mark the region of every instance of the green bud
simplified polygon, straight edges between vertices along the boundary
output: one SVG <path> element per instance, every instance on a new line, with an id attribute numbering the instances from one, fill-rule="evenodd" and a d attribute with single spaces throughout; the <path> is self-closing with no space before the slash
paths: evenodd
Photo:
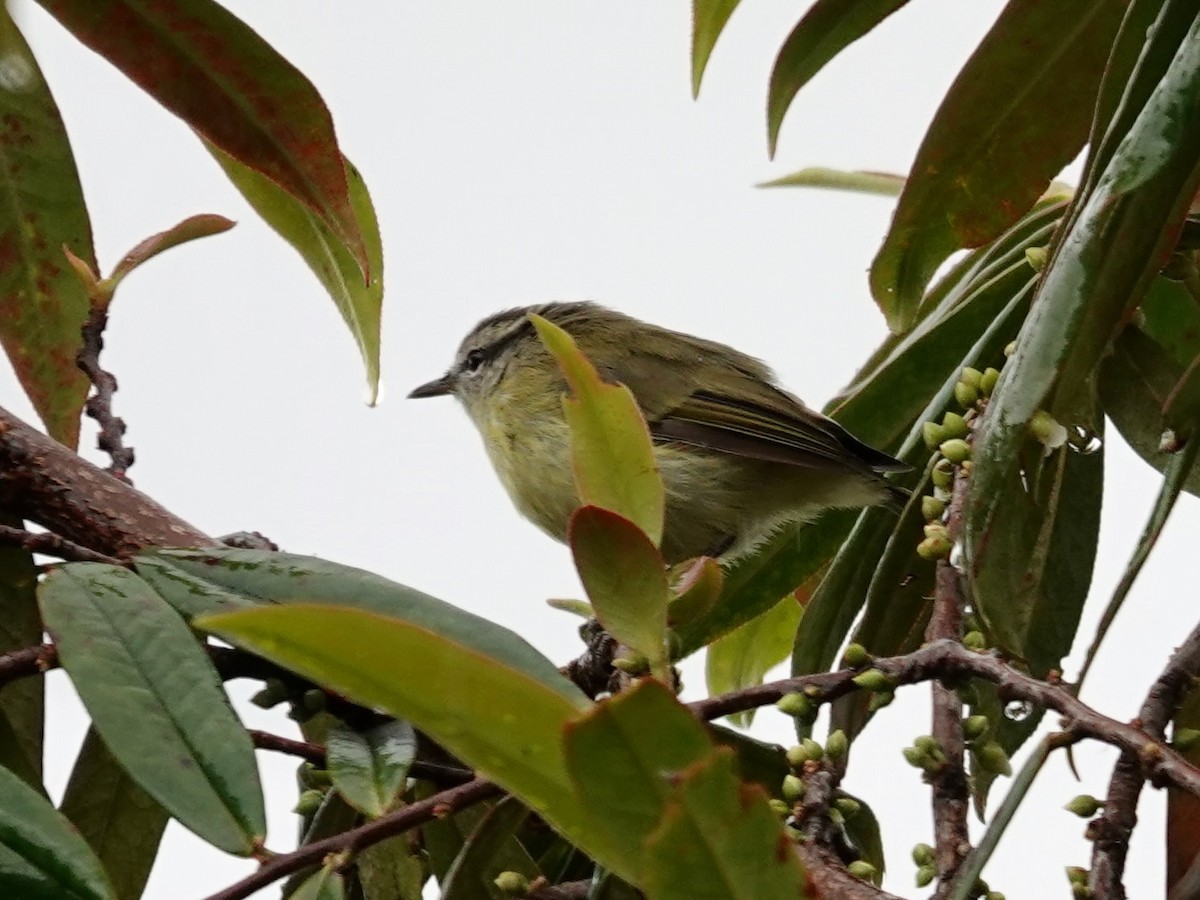
<path id="1" fill-rule="evenodd" d="M 612 661 L 613 667 L 629 675 L 639 675 L 648 672 L 648 661 L 644 658 L 615 657 Z"/>
<path id="2" fill-rule="evenodd" d="M 917 870 L 915 879 L 916 887 L 923 888 L 929 885 L 933 881 L 936 876 L 936 868 L 932 865 L 928 864 L 919 866 Z"/>
<path id="3" fill-rule="evenodd" d="M 976 651 L 984 651 L 987 647 L 987 642 L 985 636 L 979 631 L 970 631 L 965 634 L 962 640 L 963 645 L 969 649 Z"/>
<path id="4" fill-rule="evenodd" d="M 1013 341 L 1006 345 L 1003 352 L 1006 357 L 1010 357 L 1015 354 L 1017 345 L 1017 341 Z"/>
<path id="5" fill-rule="evenodd" d="M 934 851 L 933 847 L 926 843 L 917 843 L 912 849 L 911 857 L 914 863 L 919 866 L 924 866 L 931 865 L 934 861 Z"/>
<path id="6" fill-rule="evenodd" d="M 987 891 L 983 896 L 983 900 L 1006 900 L 1005 896 L 1002 892 L 996 891 Z"/>
<path id="7" fill-rule="evenodd" d="M 306 817 L 315 814 L 324 800 L 325 792 L 321 790 L 312 789 L 301 792 L 292 811 L 302 816 Z"/>
<path id="8" fill-rule="evenodd" d="M 941 443 L 947 439 L 943 427 L 935 422 L 927 422 L 922 424 L 922 432 L 923 440 L 927 448 L 931 451 L 936 450 Z"/>
<path id="9" fill-rule="evenodd" d="M 785 714 L 804 721 L 816 716 L 816 709 L 811 700 L 802 693 L 793 692 L 784 695 L 776 704 L 777 709 Z"/>
<path id="10" fill-rule="evenodd" d="M 1178 751 L 1183 752 L 1187 752 L 1196 746 L 1200 741 L 1200 729 L 1182 728 L 1176 727 L 1173 732 L 1172 746 Z"/>
<path id="11" fill-rule="evenodd" d="M 916 551 L 918 556 L 924 560 L 931 561 L 948 558 L 953 547 L 953 543 L 948 536 L 925 538 L 917 546 Z"/>
<path id="12" fill-rule="evenodd" d="M 959 381 L 972 387 L 978 388 L 982 379 L 982 373 L 978 369 L 968 366 L 961 370 Z"/>
<path id="13" fill-rule="evenodd" d="M 852 681 L 858 687 L 872 692 L 883 691 L 890 691 L 893 687 L 893 683 L 890 677 L 878 669 L 869 669 L 854 677 Z"/>
<path id="14" fill-rule="evenodd" d="M 493 883 L 498 890 L 507 896 L 524 896 L 529 893 L 531 886 L 529 880 L 519 872 L 508 870 L 498 874 Z"/>
<path id="15" fill-rule="evenodd" d="M 931 473 L 931 479 L 935 486 L 946 489 L 950 487 L 953 481 L 954 474 L 953 463 L 947 459 L 940 459 L 934 466 Z"/>
<path id="16" fill-rule="evenodd" d="M 991 741 L 974 747 L 974 752 L 981 767 L 987 771 L 1004 776 L 1011 776 L 1012 770 L 1008 755 L 996 741 Z"/>
<path id="17" fill-rule="evenodd" d="M 806 738 L 802 740 L 801 745 L 806 755 L 809 760 L 820 760 L 824 755 L 824 750 L 818 742 L 810 738 Z"/>
<path id="18" fill-rule="evenodd" d="M 1048 256 L 1048 250 L 1044 247 L 1029 247 L 1025 249 L 1025 258 L 1035 272 L 1041 272 L 1044 268 L 1046 264 Z"/>
<path id="19" fill-rule="evenodd" d="M 799 777 L 793 774 L 788 774 L 783 780 L 781 788 L 781 792 L 783 799 L 789 803 L 795 803 L 802 799 L 804 791 L 804 783 Z"/>
<path id="20" fill-rule="evenodd" d="M 1086 885 L 1089 878 L 1089 870 L 1085 868 L 1077 866 L 1066 866 L 1066 873 L 1069 883 L 1073 885 L 1080 884 Z"/>
<path id="21" fill-rule="evenodd" d="M 311 713 L 318 713 L 325 710 L 327 698 L 323 690 L 314 688 L 304 692 L 302 701 L 305 710 Z"/>
<path id="22" fill-rule="evenodd" d="M 953 391 L 956 401 L 965 409 L 970 409 L 974 407 L 979 398 L 979 391 L 977 386 L 968 385 L 964 382 L 960 381 L 955 384 Z"/>
<path id="23" fill-rule="evenodd" d="M 947 526 L 941 522 L 928 522 L 923 527 L 923 532 L 926 538 L 944 538 L 949 539 L 949 532 Z"/>
<path id="24" fill-rule="evenodd" d="M 305 762 L 301 768 L 299 776 L 301 784 L 306 788 L 327 788 L 331 783 L 331 777 L 329 772 L 325 769 L 319 768 L 311 763 Z"/>
<path id="25" fill-rule="evenodd" d="M 875 866 L 863 860 L 857 860 L 847 865 L 847 871 L 856 878 L 866 881 L 872 880 L 877 876 L 878 872 Z"/>
<path id="26" fill-rule="evenodd" d="M 932 761 L 927 754 L 923 753 L 920 749 L 914 746 L 904 747 L 902 753 L 906 761 L 915 768 L 924 770 L 929 766 Z"/>
<path id="27" fill-rule="evenodd" d="M 270 678 L 264 683 L 264 687 L 251 698 L 251 702 L 264 709 L 271 709 L 288 698 L 288 689 L 282 680 L 275 678 Z"/>
<path id="28" fill-rule="evenodd" d="M 841 797 L 835 800 L 835 806 L 847 820 L 852 819 L 861 809 L 861 804 L 856 800 L 850 797 Z"/>
<path id="29" fill-rule="evenodd" d="M 889 705 L 893 702 L 895 696 L 893 691 L 879 691 L 871 694 L 868 704 L 868 710 L 873 713 Z"/>
<path id="30" fill-rule="evenodd" d="M 921 503 L 921 509 L 923 518 L 927 521 L 932 521 L 939 520 L 945 512 L 946 503 L 932 496 L 923 496 Z"/>
<path id="31" fill-rule="evenodd" d="M 873 656 L 860 644 L 856 643 L 852 643 L 847 646 L 843 656 L 843 663 L 850 668 L 859 668 L 871 662 Z"/>
<path id="32" fill-rule="evenodd" d="M 844 730 L 839 729 L 832 732 L 828 737 L 826 742 L 825 753 L 830 759 L 835 761 L 843 759 L 847 755 L 849 742 Z"/>
<path id="33" fill-rule="evenodd" d="M 799 770 L 809 758 L 806 750 L 803 746 L 797 745 L 787 749 L 785 755 L 789 766 L 794 769 Z"/>
<path id="34" fill-rule="evenodd" d="M 792 810 L 792 806 L 784 801 L 777 798 L 769 798 L 768 803 L 771 810 L 778 816 L 783 817 L 789 815 Z"/>
<path id="35" fill-rule="evenodd" d="M 1000 376 L 999 370 L 989 367 L 984 372 L 981 379 L 979 387 L 981 393 L 986 397 L 990 396 L 993 393 Z"/>
<path id="36" fill-rule="evenodd" d="M 828 813 L 829 821 L 839 829 L 844 827 L 845 823 L 845 817 L 838 808 L 829 808 Z"/>
<path id="37" fill-rule="evenodd" d="M 975 740 L 981 737 L 987 732 L 990 723 L 986 715 L 972 715 L 963 720 L 962 724 L 964 736 L 967 740 Z"/>
<path id="38" fill-rule="evenodd" d="M 1082 818 L 1092 818 L 1102 807 L 1104 804 L 1095 797 L 1091 795 L 1082 794 L 1075 797 L 1064 805 L 1064 809 Z"/>
<path id="39" fill-rule="evenodd" d="M 959 414 L 952 412 L 946 412 L 943 421 L 943 426 L 948 438 L 964 438 L 970 433 L 970 426 L 966 420 Z"/>
<path id="40" fill-rule="evenodd" d="M 1072 897 L 1076 900 L 1089 900 L 1092 896 L 1092 892 L 1089 886 L 1085 883 L 1081 884 L 1071 884 Z"/>
<path id="41" fill-rule="evenodd" d="M 937 739 L 927 734 L 918 736 L 914 741 L 912 745 L 927 755 L 935 755 L 942 752 L 941 746 Z"/>
<path id="42" fill-rule="evenodd" d="M 1068 435 L 1067 429 L 1048 412 L 1044 410 L 1038 410 L 1031 418 L 1028 426 L 1031 433 L 1047 450 L 1053 450 L 1059 448 L 1066 442 Z"/>
<path id="43" fill-rule="evenodd" d="M 956 438 L 945 441 L 940 445 L 939 450 L 946 459 L 953 463 L 958 464 L 963 462 L 970 458 L 971 454 L 971 448 L 969 444 L 961 438 Z"/>

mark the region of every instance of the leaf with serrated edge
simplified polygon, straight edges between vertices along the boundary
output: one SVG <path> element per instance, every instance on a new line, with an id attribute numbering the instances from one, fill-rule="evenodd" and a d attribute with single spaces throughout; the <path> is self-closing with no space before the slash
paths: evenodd
<path id="1" fill-rule="evenodd" d="M 251 740 L 231 709 L 212 664 L 185 623 L 146 583 L 127 569 L 95 563 L 73 563 L 53 570 L 39 586 L 39 600 L 46 628 L 54 638 L 59 657 L 108 748 L 141 787 L 190 830 L 227 852 L 249 856 L 266 831 L 262 794 Z"/>
<path id="2" fill-rule="evenodd" d="M 648 429 L 635 399 L 627 387 L 605 383 L 568 333 L 540 316 L 530 315 L 531 320 L 548 351 L 556 358 L 571 391 L 563 400 L 564 413 L 571 432 L 572 459 L 576 482 L 582 503 L 602 507 L 625 517 L 642 529 L 656 546 L 661 545 L 665 497 Z"/>

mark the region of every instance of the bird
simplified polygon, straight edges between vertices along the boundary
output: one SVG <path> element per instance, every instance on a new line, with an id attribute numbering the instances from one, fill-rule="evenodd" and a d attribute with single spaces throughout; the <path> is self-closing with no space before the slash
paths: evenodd
<path id="1" fill-rule="evenodd" d="M 411 391 L 410 399 L 452 395 L 460 401 L 479 432 L 496 473 L 520 513 L 554 538 L 566 542 L 571 515 L 579 505 L 571 460 L 570 438 L 561 403 L 568 386 L 552 356 L 542 345 L 529 316 L 536 314 L 567 331 L 605 381 L 628 387 L 647 423 L 666 496 L 661 554 L 671 565 L 705 555 L 727 561 L 743 556 L 784 525 L 810 521 L 827 508 L 901 507 L 908 494 L 883 476 L 910 467 L 862 441 L 782 388 L 765 363 L 724 344 L 654 325 L 590 301 L 550 303 L 507 309 L 481 320 L 464 338 L 447 373 Z"/>

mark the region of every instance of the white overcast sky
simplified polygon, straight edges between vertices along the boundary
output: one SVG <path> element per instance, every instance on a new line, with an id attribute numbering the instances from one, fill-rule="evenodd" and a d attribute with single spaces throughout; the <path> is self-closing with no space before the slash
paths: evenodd
<path id="1" fill-rule="evenodd" d="M 944 90 L 1002 3 L 920 0 L 845 53 L 802 92 L 784 127 L 777 162 L 766 157 L 764 111 L 769 66 L 803 4 L 764 0 L 742 4 L 716 48 L 699 103 L 689 96 L 689 2 L 535 2 L 240 0 L 228 4 L 313 80 L 331 108 L 343 147 L 367 178 L 381 222 L 386 257 L 382 407 L 367 409 L 357 354 L 330 302 L 295 253 L 255 218 L 189 131 L 27 1 L 14 4 L 64 114 L 76 151 L 104 269 L 142 238 L 196 212 L 218 212 L 240 221 L 233 232 L 173 251 L 127 279 L 116 300 L 103 361 L 121 380 L 115 403 L 139 456 L 131 474 L 139 487 L 212 535 L 257 528 L 286 548 L 368 568 L 491 618 L 521 633 L 557 662 L 576 654 L 575 619 L 545 607 L 544 598 L 582 595 L 566 551 L 515 515 L 466 417 L 451 400 L 405 402 L 408 389 L 444 371 L 462 334 L 479 318 L 504 306 L 592 298 L 659 323 L 727 341 L 772 363 L 785 383 L 818 406 L 844 384 L 885 331 L 864 276 L 890 216 L 891 200 L 848 195 L 754 188 L 752 184 L 811 164 L 904 172 Z M 1104 654 L 1084 699 L 1128 718 L 1174 643 L 1192 625 L 1192 598 L 1181 601 L 1179 559 L 1194 549 L 1198 504 L 1186 496 L 1118 625 L 1124 637 Z M 1081 822 L 1058 808 L 1077 792 L 1104 793 L 1113 753 L 1079 752 L 1084 782 L 1077 785 L 1057 758 L 987 875 L 1010 898 L 1066 894 L 1062 866 L 1088 864 Z M 899 749 L 928 728 L 924 688 L 914 688 L 878 719 L 846 785 L 869 801 L 884 822 L 891 891 L 914 896 L 909 847 L 931 836 L 926 792 Z M 1090 623 L 1116 582 L 1157 489 L 1157 477 L 1112 438 L 1105 523 Z M 173 824 L 146 896 L 155 900 L 200 899 L 250 871 L 251 863 L 219 854 Z M 52 791 L 60 793 L 85 725 L 62 673 L 53 673 L 48 762 Z M 1143 806 L 1127 883 L 1136 897 L 1157 894 L 1162 880 L 1162 796 L 1154 791 Z M 260 753 L 270 808 L 270 847 L 285 850 L 294 840 L 292 761 Z M 790 723 L 770 711 L 758 717 L 757 734 L 788 743 Z M 0 403 L 31 417 L 10 372 L 0 372 Z M 291 722 L 249 707 L 249 722 L 287 732 Z M 703 691 L 700 667 L 684 669 L 690 696 Z M 90 429 L 83 452 L 97 460 Z"/>

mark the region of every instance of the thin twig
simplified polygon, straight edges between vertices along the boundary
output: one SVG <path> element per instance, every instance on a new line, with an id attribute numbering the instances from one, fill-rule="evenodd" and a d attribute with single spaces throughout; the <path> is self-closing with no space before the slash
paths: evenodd
<path id="1" fill-rule="evenodd" d="M 10 681 L 43 673 L 58 666 L 57 651 L 52 644 L 42 644 L 12 651 L 0 656 L 0 687 Z"/>
<path id="2" fill-rule="evenodd" d="M 15 546 L 30 552 L 56 556 L 63 560 L 106 563 L 110 565 L 121 566 L 128 565 L 124 561 L 90 549 L 52 533 L 36 533 L 5 525 L 0 525 L 0 544 Z"/>
<path id="3" fill-rule="evenodd" d="M 321 767 L 325 766 L 326 756 L 325 748 L 320 745 L 284 737 L 273 733 L 255 729 L 247 729 L 255 747 L 259 749 L 274 751 L 302 758 L 316 766 Z"/>
<path id="4" fill-rule="evenodd" d="M 331 854 L 347 853 L 352 854 L 432 820 L 446 816 L 501 794 L 501 789 L 491 781 L 476 779 L 463 785 L 448 789 L 356 828 L 303 846 L 292 852 L 271 857 L 253 874 L 210 896 L 207 900 L 241 900 L 280 879 L 314 865 L 319 865 Z"/>
<path id="5" fill-rule="evenodd" d="M 85 413 L 99 423 L 98 448 L 109 454 L 112 461 L 107 470 L 116 478 L 131 484 L 127 471 L 134 462 L 134 451 L 122 442 L 126 427 L 123 419 L 112 414 L 113 395 L 117 389 L 117 378 L 100 366 L 99 357 L 103 347 L 103 335 L 108 319 L 108 305 L 93 299 L 90 305 L 88 317 L 82 328 L 83 345 L 77 354 L 76 363 L 92 382 L 95 392 L 86 400 Z"/>

